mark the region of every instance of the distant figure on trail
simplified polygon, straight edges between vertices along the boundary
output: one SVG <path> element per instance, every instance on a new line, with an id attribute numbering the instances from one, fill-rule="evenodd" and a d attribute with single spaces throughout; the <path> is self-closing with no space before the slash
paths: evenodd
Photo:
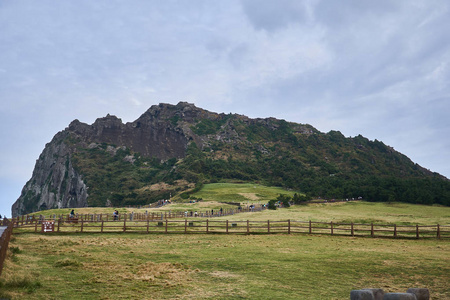
<path id="1" fill-rule="evenodd" d="M 68 216 L 72 219 L 75 218 L 75 214 L 73 208 L 70 213 L 70 216 Z"/>
<path id="2" fill-rule="evenodd" d="M 116 209 L 113 213 L 113 220 L 118 220 L 118 218 L 119 214 L 117 210 Z"/>

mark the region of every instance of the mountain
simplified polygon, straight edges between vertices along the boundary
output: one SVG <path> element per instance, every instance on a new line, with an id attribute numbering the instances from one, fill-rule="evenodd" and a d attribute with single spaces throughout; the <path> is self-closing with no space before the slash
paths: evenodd
<path id="1" fill-rule="evenodd" d="M 185 102 L 181 102 L 176 105 L 162 104 L 153 106 L 135 121 L 124 124 L 118 117 L 109 115 L 98 119 L 91 125 L 75 120 L 65 129 L 55 135 L 51 142 L 46 145 L 35 166 L 31 179 L 26 183 L 18 200 L 13 205 L 11 215 L 15 216 L 43 209 L 92 206 L 145 204 L 180 193 L 185 196 L 201 187 L 203 183 L 231 180 L 246 182 L 256 182 L 299 190 L 313 197 L 348 198 L 362 197 L 371 201 L 399 201 L 417 203 L 450 205 L 450 181 L 446 178 L 421 167 L 402 154 L 378 140 L 371 141 L 361 135 L 349 138 L 344 137 L 339 131 L 321 132 L 310 125 L 293 123 L 273 118 L 253 119 L 237 114 L 220 114 L 207 111 Z"/>

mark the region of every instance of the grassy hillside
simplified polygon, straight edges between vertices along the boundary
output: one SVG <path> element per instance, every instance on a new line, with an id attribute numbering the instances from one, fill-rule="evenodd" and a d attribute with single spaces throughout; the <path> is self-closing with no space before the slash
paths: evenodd
<path id="1" fill-rule="evenodd" d="M 269 187 L 257 184 L 247 183 L 238 184 L 230 183 L 214 183 L 212 184 L 206 184 L 200 191 L 193 194 L 192 196 L 196 198 L 201 198 L 205 200 L 223 202 L 233 202 L 245 204 L 246 203 L 266 203 L 270 200 L 275 199 L 280 194 L 285 194 L 292 197 L 296 191 L 289 190 L 279 187 Z"/>

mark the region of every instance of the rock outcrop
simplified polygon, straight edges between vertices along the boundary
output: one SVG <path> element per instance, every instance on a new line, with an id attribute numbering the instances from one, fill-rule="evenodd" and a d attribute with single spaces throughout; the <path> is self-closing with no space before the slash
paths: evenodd
<path id="1" fill-rule="evenodd" d="M 60 132 L 46 146 L 36 163 L 32 177 L 26 184 L 22 190 L 21 197 L 12 205 L 12 213 L 13 217 L 31 211 L 55 208 L 76 207 L 82 207 L 87 206 L 88 188 L 85 184 L 81 175 L 77 173 L 72 164 L 71 157 L 71 153 L 72 149 L 63 141 L 68 134 L 67 132 Z"/>
<path id="2" fill-rule="evenodd" d="M 36 163 L 32 177 L 25 185 L 19 198 L 12 206 L 12 217 L 34 211 L 45 209 L 88 206 L 88 187 L 83 180 L 83 176 L 76 171 L 72 163 L 72 155 L 77 152 L 80 147 L 89 148 L 102 143 L 110 145 L 121 146 L 144 156 L 157 158 L 163 160 L 185 157 L 188 142 L 194 140 L 202 146 L 202 140 L 193 133 L 190 127 L 195 120 L 201 118 L 217 119 L 219 115 L 206 111 L 186 102 L 181 102 L 176 105 L 164 104 L 154 105 L 135 121 L 124 124 L 121 119 L 111 115 L 97 119 L 91 126 L 74 119 L 64 131 L 58 133 L 46 146 Z M 183 120 L 178 127 L 177 120 Z M 127 160 L 133 162 L 131 155 Z M 113 151 L 118 149 L 109 146 Z"/>

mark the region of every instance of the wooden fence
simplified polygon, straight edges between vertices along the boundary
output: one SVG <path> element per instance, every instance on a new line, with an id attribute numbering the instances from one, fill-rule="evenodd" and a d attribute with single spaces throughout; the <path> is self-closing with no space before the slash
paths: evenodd
<path id="1" fill-rule="evenodd" d="M 95 219 L 90 221 L 83 218 L 76 220 L 63 218 L 42 220 L 32 223 L 27 223 L 16 224 L 16 228 L 21 232 L 39 232 L 78 233 L 102 233 L 125 232 L 129 233 L 198 234 L 313 234 L 385 238 L 430 238 L 445 239 L 450 238 L 450 225 L 431 225 L 427 226 L 419 225 L 371 224 L 300 221 L 291 220 L 275 221 L 234 221 L 196 217 L 181 219 L 173 219 L 169 218 L 161 219 L 148 217 L 146 220 L 134 219 L 125 214 L 120 219 L 115 221 L 110 218 L 106 220 Z"/>
<path id="2" fill-rule="evenodd" d="M 266 207 L 262 205 L 258 205 L 253 207 L 229 208 L 220 210 L 196 211 L 178 211 L 174 212 L 170 211 L 162 212 L 154 212 L 136 213 L 120 214 L 117 216 L 117 220 L 122 221 L 125 217 L 131 221 L 136 220 L 155 220 L 178 219 L 193 217 L 210 218 L 233 215 L 238 213 L 251 212 L 259 212 L 266 209 Z M 52 220 L 54 221 L 59 220 L 63 221 L 76 220 L 80 222 L 81 220 L 86 221 L 113 221 L 115 217 L 111 214 L 76 214 L 74 218 L 70 218 L 70 216 L 66 214 L 54 214 L 49 216 L 39 215 L 40 216 L 32 215 L 24 215 L 14 218 L 15 226 L 20 227 L 25 225 L 34 224 L 46 220 Z"/>
<path id="3" fill-rule="evenodd" d="M 13 223 L 6 219 L 2 219 L 4 220 L 0 220 L 0 224 L 3 228 L 0 239 L 0 275 L 1 275 L 3 267 L 4 261 L 5 260 L 9 242 L 10 240 L 13 228 Z"/>

